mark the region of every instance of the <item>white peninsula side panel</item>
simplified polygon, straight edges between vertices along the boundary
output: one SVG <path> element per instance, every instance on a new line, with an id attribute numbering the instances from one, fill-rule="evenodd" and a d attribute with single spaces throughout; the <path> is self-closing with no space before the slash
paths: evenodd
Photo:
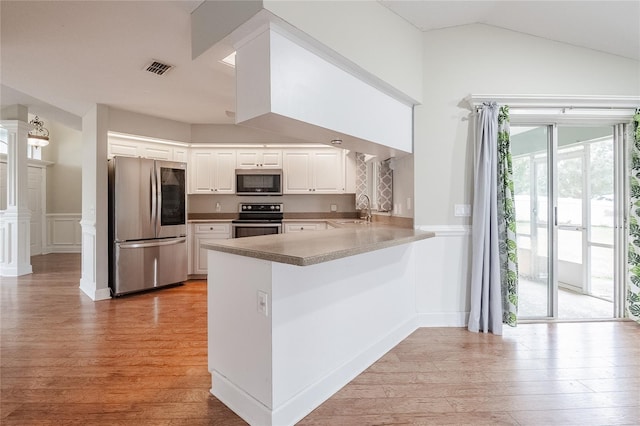
<path id="1" fill-rule="evenodd" d="M 263 260 L 210 250 L 208 256 L 209 369 L 212 374 L 212 393 L 251 425 L 289 425 L 300 420 L 415 330 L 415 281 L 414 252 L 417 242 L 392 247 L 304 267 Z M 261 302 L 266 294 L 266 308 Z"/>

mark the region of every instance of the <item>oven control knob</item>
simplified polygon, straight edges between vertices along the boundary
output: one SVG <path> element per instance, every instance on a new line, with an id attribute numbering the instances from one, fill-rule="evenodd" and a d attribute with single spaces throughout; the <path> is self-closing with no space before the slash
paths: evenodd
<path id="1" fill-rule="evenodd" d="M 251 210 L 251 206 L 246 206 L 247 211 L 248 210 Z"/>
<path id="2" fill-rule="evenodd" d="M 274 204 L 273 206 L 272 204 L 270 207 L 271 210 L 274 210 L 275 208 Z"/>

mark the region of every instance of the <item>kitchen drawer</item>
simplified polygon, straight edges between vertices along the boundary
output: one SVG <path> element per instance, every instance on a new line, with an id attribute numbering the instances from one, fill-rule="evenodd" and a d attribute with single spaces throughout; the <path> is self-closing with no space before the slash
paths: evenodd
<path id="1" fill-rule="evenodd" d="M 326 230 L 327 226 L 325 222 L 307 222 L 309 223 L 302 222 L 297 223 L 285 223 L 285 233 L 291 232 L 314 231 L 322 230 Z"/>
<path id="2" fill-rule="evenodd" d="M 228 223 L 204 223 L 200 224 L 195 224 L 195 233 L 209 233 L 226 234 L 230 235 L 230 227 L 232 226 Z"/>

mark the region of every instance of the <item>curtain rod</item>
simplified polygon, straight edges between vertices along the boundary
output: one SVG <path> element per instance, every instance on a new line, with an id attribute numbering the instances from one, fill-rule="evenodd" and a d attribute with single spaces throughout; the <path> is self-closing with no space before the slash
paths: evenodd
<path id="1" fill-rule="evenodd" d="M 585 110 L 600 111 L 604 110 L 609 111 L 634 110 L 638 111 L 640 108 L 633 107 L 629 106 L 625 107 L 613 106 L 600 106 L 596 107 L 592 106 L 560 106 L 556 105 L 552 106 L 546 105 L 525 105 L 505 103 L 495 102 L 499 106 L 508 106 L 512 110 L 562 110 L 562 113 L 572 110 Z M 483 103 L 473 105 L 473 107 L 476 111 L 482 108 Z"/>
<path id="2" fill-rule="evenodd" d="M 477 95 L 471 94 L 464 99 L 472 110 L 477 109 L 485 102 L 495 102 L 500 105 L 507 105 L 511 108 L 524 109 L 551 109 L 555 108 L 576 109 L 608 109 L 612 110 L 625 109 L 634 109 L 640 107 L 640 97 L 636 96 L 586 96 L 552 95 Z"/>

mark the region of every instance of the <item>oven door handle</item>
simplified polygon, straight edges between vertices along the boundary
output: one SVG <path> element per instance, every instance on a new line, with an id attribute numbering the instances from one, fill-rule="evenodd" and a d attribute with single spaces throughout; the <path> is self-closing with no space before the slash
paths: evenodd
<path id="1" fill-rule="evenodd" d="M 263 223 L 232 223 L 232 227 L 276 227 L 280 228 L 282 227 L 282 223 L 272 222 L 267 222 Z"/>

